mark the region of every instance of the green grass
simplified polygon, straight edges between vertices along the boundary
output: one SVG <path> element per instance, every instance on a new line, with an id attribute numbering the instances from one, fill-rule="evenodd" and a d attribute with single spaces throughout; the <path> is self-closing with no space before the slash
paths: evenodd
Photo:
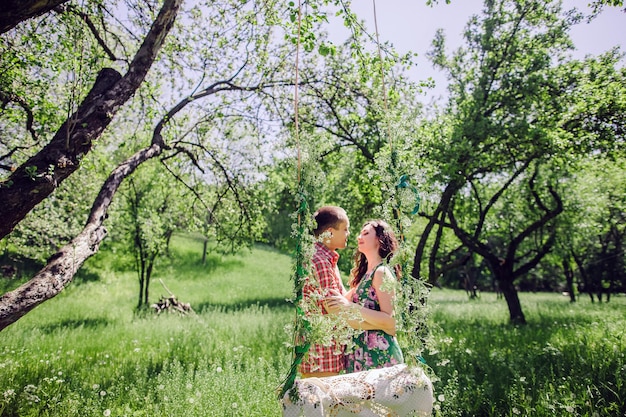
<path id="1" fill-rule="evenodd" d="M 295 313 L 285 299 L 291 297 L 291 258 L 262 245 L 234 256 L 209 256 L 205 265 L 200 264 L 202 243 L 178 236 L 173 240 L 171 259 L 158 265 L 151 287 L 151 301 L 168 294 L 159 282 L 160 278 L 180 301 L 191 303 L 197 315 L 135 315 L 137 274 L 119 270 L 126 262 L 123 254 L 104 251 L 89 261 L 74 284 L 0 333 L 0 416 L 229 416 L 262 417 L 282 415 L 274 393 L 290 366 L 289 336 L 283 328 L 292 322 Z M 622 416 L 626 414 L 625 359 L 626 298 L 615 296 L 609 304 L 591 304 L 586 298 L 574 304 L 558 294 L 520 294 L 529 325 L 515 327 L 508 325 L 506 304 L 491 294 L 483 294 L 479 300 L 469 301 L 463 292 L 435 289 L 430 298 L 437 351 L 425 357 L 435 373 L 438 416 Z"/>
<path id="2" fill-rule="evenodd" d="M 626 336 L 626 298 L 614 296 L 609 304 L 592 304 L 585 298 L 572 305 L 567 298 L 557 294 L 519 294 L 528 322 L 526 326 L 512 326 L 508 324 L 508 310 L 504 301 L 496 299 L 495 294 L 483 294 L 480 300 L 469 301 L 463 292 L 443 291 L 435 290 L 431 296 L 439 353 L 426 358 L 441 381 L 436 385 L 441 401 L 437 406 L 445 416 L 571 416 L 624 416 L 626 412 Z"/>

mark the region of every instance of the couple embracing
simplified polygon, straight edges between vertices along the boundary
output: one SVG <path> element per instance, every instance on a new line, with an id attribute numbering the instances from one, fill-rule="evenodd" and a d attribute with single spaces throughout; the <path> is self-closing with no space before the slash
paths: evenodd
<path id="1" fill-rule="evenodd" d="M 350 230 L 349 219 L 344 209 L 334 206 L 324 206 L 315 212 L 315 252 L 312 258 L 311 271 L 318 284 L 306 283 L 302 293 L 305 299 L 321 291 L 323 299 L 319 302 L 324 314 L 339 314 L 348 312 L 347 324 L 355 330 L 352 344 L 348 347 L 339 345 L 335 340 L 331 346 L 313 344 L 300 367 L 301 378 L 323 377 L 393 366 L 404 362 L 403 355 L 396 338 L 396 322 L 394 316 L 394 285 L 388 285 L 391 279 L 394 283 L 400 276 L 400 266 L 389 267 L 388 263 L 398 249 L 398 242 L 389 225 L 380 219 L 365 222 L 357 237 L 358 248 L 349 280 L 349 287 L 346 291 L 341 279 L 337 263 L 339 256 L 336 250 L 346 248 Z"/>

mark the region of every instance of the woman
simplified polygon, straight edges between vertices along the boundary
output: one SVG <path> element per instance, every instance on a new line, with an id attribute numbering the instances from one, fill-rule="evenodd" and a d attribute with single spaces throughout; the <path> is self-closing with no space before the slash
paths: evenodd
<path id="1" fill-rule="evenodd" d="M 355 256 L 355 265 L 351 272 L 350 288 L 345 297 L 337 294 L 327 300 L 327 308 L 330 313 L 337 313 L 348 310 L 359 314 L 355 319 L 350 313 L 349 326 L 362 331 L 353 338 L 354 345 L 345 354 L 347 373 L 392 366 L 404 362 L 402 352 L 395 337 L 396 331 L 393 304 L 395 294 L 394 290 L 400 271 L 399 264 L 392 269 L 387 265 L 398 248 L 398 242 L 388 224 L 380 220 L 373 220 L 365 223 L 358 237 L 358 251 Z"/>

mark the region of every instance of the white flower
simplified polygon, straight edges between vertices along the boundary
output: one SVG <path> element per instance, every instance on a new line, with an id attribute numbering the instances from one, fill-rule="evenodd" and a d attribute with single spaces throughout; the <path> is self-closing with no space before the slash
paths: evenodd
<path id="1" fill-rule="evenodd" d="M 517 415 L 518 414 L 520 414 L 519 408 L 518 410 L 515 406 L 512 410 L 513 413 Z"/>
<path id="2" fill-rule="evenodd" d="M 191 405 L 192 404 L 195 402 L 195 399 L 193 398 L 189 398 L 188 401 Z"/>
<path id="3" fill-rule="evenodd" d="M 109 409 L 105 409 L 107 410 L 104 410 L 103 414 L 105 417 L 109 417 L 111 414 L 111 410 Z"/>
<path id="4" fill-rule="evenodd" d="M 100 391 L 100 396 L 101 396 L 103 397 L 107 395 L 107 392 L 105 390 L 101 390 L 103 391 Z"/>
<path id="5" fill-rule="evenodd" d="M 235 402 L 233 403 L 232 404 L 232 408 L 234 409 L 238 408 L 238 404 Z"/>
<path id="6" fill-rule="evenodd" d="M 439 402 L 443 402 L 445 401 L 445 397 L 444 394 L 440 394 L 437 398 Z"/>
<path id="7" fill-rule="evenodd" d="M 100 385 L 98 384 L 93 384 L 92 387 L 93 390 L 98 390 L 100 387 Z"/>
<path id="8" fill-rule="evenodd" d="M 218 366 L 216 369 L 217 374 L 218 373 L 220 373 L 224 370 L 222 368 Z"/>

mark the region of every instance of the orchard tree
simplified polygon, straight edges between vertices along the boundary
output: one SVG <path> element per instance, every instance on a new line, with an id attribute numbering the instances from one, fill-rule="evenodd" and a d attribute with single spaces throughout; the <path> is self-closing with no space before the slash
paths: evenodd
<path id="1" fill-rule="evenodd" d="M 486 260 L 507 302 L 511 323 L 526 323 L 515 285 L 518 279 L 532 270 L 551 251 L 556 239 L 556 219 L 563 210 L 563 197 L 560 187 L 560 172 L 575 155 L 579 143 L 589 144 L 590 133 L 604 127 L 620 113 L 595 113 L 598 124 L 588 125 L 577 131 L 566 126 L 567 122 L 585 114 L 579 107 L 581 93 L 594 89 L 597 100 L 602 101 L 603 82 L 565 76 L 561 68 L 569 59 L 568 53 L 572 47 L 568 30 L 582 19 L 582 14 L 562 13 L 559 2 L 486 1 L 482 19 L 472 18 L 466 31 L 466 47 L 458 50 L 450 60 L 444 55 L 444 36 L 440 32 L 435 40 L 432 55 L 434 63 L 449 72 L 451 96 L 447 114 L 441 116 L 441 124 L 430 129 L 434 134 L 425 143 L 421 158 L 437 165 L 433 186 L 442 190 L 432 211 L 419 213 L 428 220 L 418 244 L 414 260 L 413 276 L 420 276 L 423 261 L 429 265 L 429 280 L 434 283 L 453 258 L 458 268 L 465 260 L 463 256 L 452 257 L 440 250 L 444 233 L 453 232 L 459 243 L 454 251 L 465 251 L 465 258 L 476 254 Z M 427 246 L 432 247 L 427 260 Z"/>
<path id="2" fill-rule="evenodd" d="M 133 255 L 139 284 L 138 309 L 149 305 L 149 295 L 150 281 L 158 258 L 164 253 L 170 237 L 177 230 L 187 230 L 191 219 L 192 211 L 188 209 L 193 199 L 186 195 L 189 190 L 183 189 L 182 184 L 165 170 L 158 166 L 159 162 L 154 160 L 143 164 L 121 187 L 118 213 L 118 218 L 114 223 L 114 233 L 120 235 L 126 242 L 126 246 Z"/>
<path id="3" fill-rule="evenodd" d="M 83 38 L 84 33 L 68 38 L 62 32 L 53 37 L 48 33 L 37 33 L 56 30 L 54 22 L 28 22 L 11 33 L 5 33 L 2 39 L 2 77 L 0 87 L 7 123 L 5 129 L 13 134 L 3 139 L 1 160 L 10 173 L 0 184 L 0 238 L 4 237 L 38 204 L 51 194 L 58 185 L 78 169 L 81 160 L 110 123 L 113 117 L 140 87 L 175 21 L 181 0 L 166 0 L 154 18 L 152 24 L 139 41 L 135 53 L 128 62 L 126 74 L 122 75 L 112 68 L 101 68 L 93 81 L 92 87 L 80 102 L 73 97 L 73 93 L 82 96 L 82 90 L 77 88 L 64 96 L 70 98 L 69 115 L 47 144 L 43 138 L 56 118 L 48 116 L 49 107 L 44 105 L 41 120 L 36 113 L 38 103 L 28 101 L 37 99 L 30 87 L 39 88 L 46 87 L 46 80 L 38 79 L 38 75 L 51 78 L 59 68 L 54 66 L 61 54 L 58 47 L 41 50 L 51 56 L 53 67 L 44 71 L 37 60 L 47 57 L 21 54 L 20 49 L 30 50 L 29 45 L 56 39 L 66 40 L 65 46 Z M 0 297 L 0 328 L 5 328 L 42 302 L 58 294 L 71 279 L 84 260 L 95 252 L 106 232 L 103 226 L 106 210 L 114 190 L 110 188 L 101 193 L 89 216 L 86 227 L 70 243 L 59 250 L 33 279 L 19 288 Z M 38 2 L 16 4 L 14 8 L 2 8 L 8 22 L 2 30 L 8 30 L 24 20 L 46 11 L 45 7 L 25 12 L 24 6 L 42 4 Z M 95 30 L 92 45 L 101 45 L 102 38 Z M 74 15 L 68 12 L 68 17 L 93 22 L 84 15 Z M 77 73 L 93 71 L 99 71 L 94 67 L 83 67 Z M 93 53 L 93 62 L 102 62 L 100 58 L 103 54 Z M 70 29 L 75 22 L 60 26 Z M 86 54 L 92 49 L 84 48 L 82 52 Z"/>

